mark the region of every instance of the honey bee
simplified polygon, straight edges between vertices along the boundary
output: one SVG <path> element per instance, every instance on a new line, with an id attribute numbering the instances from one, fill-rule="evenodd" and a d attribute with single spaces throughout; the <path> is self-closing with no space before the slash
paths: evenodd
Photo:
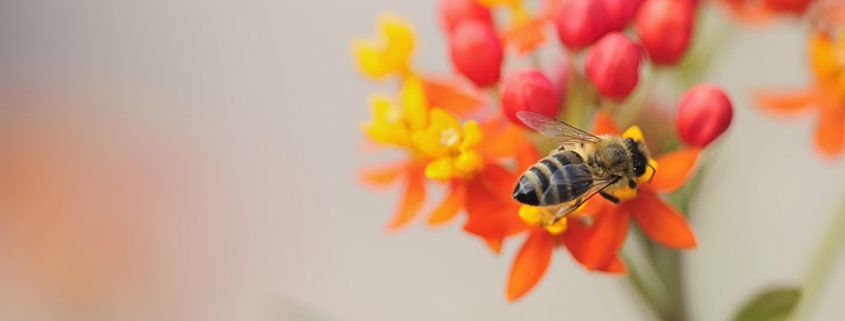
<path id="1" fill-rule="evenodd" d="M 539 206 L 556 206 L 563 205 L 556 213 L 550 222 L 556 222 L 597 194 L 616 204 L 621 200 L 613 195 L 613 192 L 626 187 L 636 190 L 638 179 L 645 175 L 647 167 L 652 169 L 651 180 L 655 168 L 649 164 L 650 155 L 644 141 L 610 135 L 595 136 L 563 122 L 531 112 L 523 111 L 516 115 L 527 126 L 559 143 L 558 147 L 523 173 L 516 184 L 513 194 L 515 200 L 526 205 Z"/>

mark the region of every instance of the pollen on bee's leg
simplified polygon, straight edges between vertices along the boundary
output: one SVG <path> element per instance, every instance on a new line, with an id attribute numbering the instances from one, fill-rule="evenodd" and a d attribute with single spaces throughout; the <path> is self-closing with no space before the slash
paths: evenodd
<path id="1" fill-rule="evenodd" d="M 612 195 L 622 201 L 629 200 L 637 197 L 638 191 L 636 188 L 630 188 L 626 186 L 627 187 L 621 188 L 613 192 Z"/>

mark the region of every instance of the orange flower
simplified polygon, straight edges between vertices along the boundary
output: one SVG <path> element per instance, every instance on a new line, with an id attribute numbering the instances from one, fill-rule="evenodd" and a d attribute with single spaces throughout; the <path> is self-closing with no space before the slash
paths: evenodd
<path id="1" fill-rule="evenodd" d="M 594 198 L 566 218 L 553 224 L 549 223 L 554 211 L 544 208 L 524 206 L 520 211 L 521 218 L 532 227 L 526 240 L 514 261 L 508 281 L 507 296 L 509 300 L 518 299 L 531 290 L 545 273 L 553 250 L 559 244 L 563 244 L 576 260 L 589 270 L 613 273 L 626 273 L 626 267 L 617 255 L 625 240 L 631 217 L 636 221 L 647 235 L 660 244 L 674 248 L 691 248 L 696 246 L 696 240 L 691 228 L 680 213 L 660 198 L 659 193 L 674 191 L 682 186 L 692 171 L 699 155 L 698 149 L 676 151 L 656 158 L 661 174 L 656 174 L 651 182 L 641 182 L 639 189 L 615 193 L 623 202 L 615 205 L 601 198 Z M 614 124 L 607 115 L 597 112 L 594 133 L 601 134 L 619 133 Z M 624 134 L 632 137 L 637 135 L 638 129 Z"/>
<path id="2" fill-rule="evenodd" d="M 524 205 L 520 207 L 519 213 L 525 224 L 529 224 L 528 235 L 514 260 L 509 276 L 506 292 L 506 298 L 510 301 L 517 300 L 532 290 L 545 273 L 550 262 L 553 251 L 560 245 L 564 245 L 573 256 L 584 254 L 584 250 L 601 252 L 600 248 L 592 248 L 585 242 L 594 242 L 583 237 L 590 228 L 587 224 L 582 222 L 593 221 L 596 226 L 607 227 L 616 226 L 623 223 L 627 226 L 627 222 L 608 222 L 608 220 L 620 218 L 615 216 L 584 214 L 594 212 L 589 203 L 584 207 L 552 224 L 548 223 L 554 215 L 555 209 L 528 206 Z M 621 274 L 626 272 L 625 264 L 615 255 L 601 265 L 590 269 L 615 274 Z M 624 240 L 624 236 L 614 241 L 620 244 Z M 596 234 L 606 233 L 598 230 Z"/>
<path id="3" fill-rule="evenodd" d="M 532 16 L 526 7 L 522 0 L 479 0 L 481 4 L 492 9 L 498 6 L 506 7 L 510 13 L 511 19 L 510 23 L 501 31 L 501 37 L 504 42 L 515 49 L 518 54 L 525 54 L 533 51 L 545 42 L 547 37 L 545 28 L 550 18 L 549 6 L 538 15 Z"/>
<path id="4" fill-rule="evenodd" d="M 844 145 L 843 140 L 845 133 L 845 36 L 841 31 L 837 40 L 825 32 L 814 32 L 811 37 L 809 44 L 810 60 L 815 79 L 815 86 L 801 90 L 790 92 L 760 92 L 755 95 L 756 103 L 768 111 L 782 115 L 792 115 L 809 110 L 814 106 L 819 114 L 815 137 L 815 145 L 824 157 L 832 157 L 841 154 Z"/>
<path id="5" fill-rule="evenodd" d="M 374 99 L 374 120 L 364 126 L 365 133 L 374 141 L 404 148 L 409 156 L 407 160 L 364 170 L 363 179 L 368 185 L 383 186 L 391 184 L 403 178 L 405 184 L 404 192 L 394 216 L 387 228 L 395 230 L 404 226 L 420 213 L 425 201 L 425 180 L 441 182 L 448 186 L 445 198 L 435 206 L 428 219 L 428 223 L 433 226 L 451 221 L 463 209 L 471 216 L 464 228 L 469 232 L 484 237 L 496 252 L 502 238 L 520 232 L 524 227 L 512 223 L 520 221 L 516 214 L 518 207 L 510 198 L 511 184 L 517 177 L 497 163 L 500 157 L 512 157 L 520 141 L 503 137 L 512 135 L 513 131 L 486 123 L 482 126 L 472 120 L 462 123 L 443 109 L 426 107 L 415 99 L 408 99 L 408 92 L 422 92 L 421 87 L 414 90 L 404 89 L 404 111 L 395 119 L 381 114 L 391 114 L 390 111 L 380 111 L 379 99 Z"/>
<path id="6" fill-rule="evenodd" d="M 699 149 L 685 149 L 658 156 L 654 159 L 659 169 L 651 182 L 641 182 L 637 190 L 624 190 L 614 194 L 623 201 L 618 204 L 613 204 L 603 199 L 595 198 L 590 201 L 591 210 L 594 214 L 594 221 L 589 228 L 573 229 L 564 240 L 575 258 L 586 267 L 592 270 L 601 269 L 614 259 L 624 240 L 628 229 L 628 223 L 631 216 L 639 224 L 645 234 L 658 243 L 671 248 L 692 248 L 696 246 L 696 239 L 691 228 L 682 214 L 660 198 L 659 194 L 672 192 L 683 186 L 694 168 L 700 153 Z M 596 116 L 596 134 L 618 133 L 614 124 L 606 114 L 599 112 Z"/>

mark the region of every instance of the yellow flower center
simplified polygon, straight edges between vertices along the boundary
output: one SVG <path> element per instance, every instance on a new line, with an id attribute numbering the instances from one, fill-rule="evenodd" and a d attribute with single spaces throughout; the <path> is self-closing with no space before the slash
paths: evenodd
<path id="1" fill-rule="evenodd" d="M 554 214 L 551 208 L 537 207 L 524 205 L 519 208 L 519 216 L 526 224 L 534 226 L 539 226 L 543 228 L 552 235 L 559 235 L 566 231 L 568 225 L 568 221 L 566 217 L 561 218 L 554 222 Z"/>
<path id="2" fill-rule="evenodd" d="M 459 143 L 461 138 L 459 131 L 454 128 L 446 128 L 441 134 L 441 143 L 445 146 L 451 148 L 455 146 Z"/>
<path id="3" fill-rule="evenodd" d="M 432 159 L 426 168 L 425 173 L 428 178 L 439 180 L 449 180 L 454 178 L 465 179 L 470 179 L 483 168 L 483 159 L 476 149 L 482 138 L 479 125 L 474 121 L 470 120 L 461 125 L 458 120 L 441 109 L 435 108 L 430 110 L 428 127 L 412 133 L 412 139 L 414 144 L 423 154 Z"/>

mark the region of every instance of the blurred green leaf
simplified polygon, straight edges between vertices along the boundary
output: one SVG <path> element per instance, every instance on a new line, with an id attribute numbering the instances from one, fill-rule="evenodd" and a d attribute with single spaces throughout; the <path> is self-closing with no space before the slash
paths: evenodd
<path id="1" fill-rule="evenodd" d="M 785 320 L 796 307 L 801 297 L 801 293 L 800 289 L 793 287 L 782 287 L 768 290 L 758 294 L 746 302 L 733 320 L 736 321 L 778 321 Z"/>

